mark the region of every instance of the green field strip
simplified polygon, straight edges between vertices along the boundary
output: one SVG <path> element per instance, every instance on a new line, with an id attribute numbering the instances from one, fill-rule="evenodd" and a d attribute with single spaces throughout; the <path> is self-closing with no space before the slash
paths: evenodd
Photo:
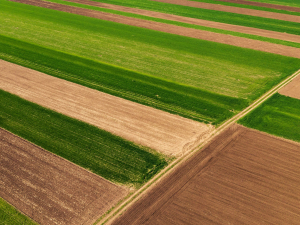
<path id="1" fill-rule="evenodd" d="M 257 10 L 264 11 L 272 12 L 286 14 L 300 16 L 300 14 L 299 12 L 295 12 L 283 10 L 275 9 L 264 7 L 248 5 L 235 3 L 230 2 L 226 2 L 214 0 L 190 0 L 192 1 L 208 3 L 213 4 L 223 5 L 236 7 L 240 8 L 244 8 Z M 266 3 L 270 3 L 268 2 L 263 2 Z M 258 2 L 260 1 L 256 1 L 254 2 Z"/>
<path id="2" fill-rule="evenodd" d="M 3 199 L 0 196 L 0 224 L 7 225 L 38 225 L 28 217 L 19 212 L 19 211 L 9 204 Z"/>
<path id="3" fill-rule="evenodd" d="M 0 127 L 5 129 L 43 148 L 99 175 L 109 180 L 122 184 L 132 184 L 136 186 L 140 185 L 147 181 L 167 164 L 166 159 L 161 155 L 152 150 L 142 147 L 99 129 L 93 126 L 42 107 L 38 105 L 25 100 L 0 89 Z"/>
<path id="4" fill-rule="evenodd" d="M 277 93 L 274 95 L 260 106 L 237 122 L 243 125 L 249 127 L 281 137 L 300 142 L 300 100 L 282 95 Z"/>
<path id="5" fill-rule="evenodd" d="M 296 0 L 249 0 L 247 1 L 258 2 L 267 3 L 271 4 L 282 5 L 286 6 L 299 7 L 300 9 L 300 1 Z"/>
<path id="6" fill-rule="evenodd" d="M 136 0 L 93 0 L 99 2 L 112 4 L 154 11 L 171 14 L 188 17 L 230 24 L 256 28 L 275 31 L 288 33 L 293 34 L 300 35 L 300 28 L 299 23 L 292 22 L 272 19 L 239 14 L 206 9 L 196 8 L 191 7 L 165 3 L 148 0 L 142 0 L 144 1 Z"/>
<path id="7" fill-rule="evenodd" d="M 250 39 L 263 41 L 278 44 L 289 46 L 293 47 L 300 48 L 300 43 L 293 42 L 289 41 L 287 41 L 271 38 L 248 34 L 237 32 L 220 29 L 208 27 L 197 25 L 186 23 L 175 21 L 163 19 L 147 16 L 140 15 L 132 13 L 124 12 L 115 10 L 107 9 L 99 7 L 76 3 L 66 1 L 62 0 L 44 0 L 46 1 L 71 6 L 87 9 L 114 14 L 119 15 L 135 18 L 152 21 L 168 24 L 176 25 L 178 26 L 202 30 L 213 32 L 215 33 L 226 34 L 234 36 L 242 37 Z"/>

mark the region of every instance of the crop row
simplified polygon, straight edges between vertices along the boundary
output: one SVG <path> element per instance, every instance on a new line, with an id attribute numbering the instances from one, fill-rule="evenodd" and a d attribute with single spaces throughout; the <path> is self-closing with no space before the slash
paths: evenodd
<path id="1" fill-rule="evenodd" d="M 242 125 L 272 134 L 278 136 L 300 142 L 300 100 L 282 95 L 277 93 L 252 112 L 250 113 L 239 121 Z"/>

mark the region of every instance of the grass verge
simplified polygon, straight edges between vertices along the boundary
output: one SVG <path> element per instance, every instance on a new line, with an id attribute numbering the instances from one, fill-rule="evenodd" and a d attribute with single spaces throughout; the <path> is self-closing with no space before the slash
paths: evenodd
<path id="1" fill-rule="evenodd" d="M 0 126 L 5 129 L 55 154 L 60 156 L 101 176 L 116 183 L 125 184 L 132 184 L 137 187 L 148 180 L 161 169 L 167 165 L 166 158 L 157 153 L 150 153 L 147 148 L 143 148 L 91 125 L 82 122 L 63 115 L 30 102 L 4 91 L 0 90 Z"/>
<path id="2" fill-rule="evenodd" d="M 9 225 L 37 225 L 37 223 L 36 223 L 26 216 L 22 214 L 12 206 L 0 197 L 0 224 Z"/>
<path id="3" fill-rule="evenodd" d="M 282 95 L 277 93 L 269 99 L 256 109 L 237 122 L 243 125 L 249 127 L 281 137 L 300 142 L 300 100 Z"/>

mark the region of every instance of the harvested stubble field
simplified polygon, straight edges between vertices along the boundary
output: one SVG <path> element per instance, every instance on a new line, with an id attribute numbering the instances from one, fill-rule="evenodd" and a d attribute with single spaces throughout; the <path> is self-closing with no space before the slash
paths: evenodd
<path id="1" fill-rule="evenodd" d="M 179 167 L 154 188 L 144 197 L 138 201 L 112 224 L 185 224 L 272 224 L 298 224 L 300 220 L 300 190 L 299 186 L 300 182 L 299 174 L 300 170 L 299 162 L 300 158 L 300 145 L 276 138 L 276 137 L 243 127 L 239 125 L 234 125 L 215 138 L 211 143 L 193 157 Z"/>
<path id="2" fill-rule="evenodd" d="M 201 137 L 213 130 L 211 126 L 181 117 L 110 95 L 76 84 L 20 66 L 0 60 L 0 89 L 7 91 L 22 98 L 71 117 L 98 127 L 116 135 L 138 144 L 149 147 L 169 156 L 178 156 L 182 154 L 195 142 L 200 141 Z"/>
<path id="3" fill-rule="evenodd" d="M 0 129 L 0 193 L 1 197 L 40 224 L 44 225 L 57 224 L 66 224 L 71 225 L 86 224 L 90 224 L 128 194 L 129 190 L 124 187 L 118 186 L 63 159 L 40 148 L 4 130 Z"/>
<path id="4" fill-rule="evenodd" d="M 283 95 L 288 96 L 294 98 L 300 99 L 300 76 L 297 77 L 291 82 L 287 85 L 281 89 L 280 89 L 279 93 Z"/>
<path id="5" fill-rule="evenodd" d="M 267 90 L 300 67 L 300 61 L 296 59 L 205 41 L 110 22 L 17 3 L 11 2 L 3 2 L 3 9 L 1 13 L 4 22 L 0 33 L 11 37 L 0 36 L 1 42 L 1 58 L 28 67 L 99 90 L 192 119 L 218 124 L 234 115 Z"/>
<path id="6" fill-rule="evenodd" d="M 277 93 L 253 111 L 248 114 L 238 122 L 243 125 L 252 128 L 265 132 L 296 141 L 300 142 L 300 100 L 295 98 L 289 97 Z"/>

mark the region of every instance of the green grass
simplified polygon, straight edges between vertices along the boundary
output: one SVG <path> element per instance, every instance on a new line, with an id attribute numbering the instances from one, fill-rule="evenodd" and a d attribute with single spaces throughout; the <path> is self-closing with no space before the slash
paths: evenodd
<path id="1" fill-rule="evenodd" d="M 33 143 L 80 166 L 89 170 L 111 181 L 123 184 L 132 184 L 136 186 L 143 184 L 167 164 L 165 158 L 161 155 L 153 151 L 149 152 L 146 148 L 138 146 L 132 143 L 86 123 L 73 119 L 20 98 L 4 91 L 0 90 L 0 127 L 28 140 Z"/>
<path id="2" fill-rule="evenodd" d="M 185 6 L 152 1 L 150 0 L 142 0 L 144 1 L 136 0 L 95 0 L 93 1 L 119 5 L 161 12 L 183 16 L 188 17 L 201 19 L 224 23 L 232 24 L 263 29 L 300 35 L 300 28 L 299 23 L 292 22 L 259 17 L 226 12 L 204 9 Z"/>
<path id="3" fill-rule="evenodd" d="M 269 99 L 256 109 L 252 112 L 240 120 L 239 119 L 239 123 L 245 126 L 252 128 L 275 135 L 296 141 L 300 142 L 300 100 L 281 95 L 277 93 Z"/>
<path id="4" fill-rule="evenodd" d="M 146 20 L 152 21 L 179 26 L 184 27 L 213 32 L 218 33 L 231 35 L 241 37 L 257 40 L 273 43 L 278 44 L 294 47 L 300 48 L 300 43 L 293 42 L 270 38 L 258 36 L 256 35 L 247 34 L 236 32 L 225 30 L 213 28 L 186 23 L 169 20 L 146 16 L 130 13 L 114 10 L 98 7 L 82 4 L 75 3 L 62 0 L 46 0 L 46 1 L 72 6 L 99 11 L 119 15 Z"/>
<path id="5" fill-rule="evenodd" d="M 285 14 L 295 15 L 299 16 L 300 14 L 299 12 L 294 12 L 283 10 L 273 9 L 265 7 L 254 6 L 250 5 L 233 3 L 229 2 L 225 2 L 216 0 L 192 0 L 190 1 L 203 2 L 212 4 L 216 4 L 230 6 L 242 8 L 246 8 L 251 9 L 265 11 L 273 12 Z M 273 0 L 266 0 L 264 1 L 260 1 L 261 2 L 268 3 L 269 3 Z M 253 0 L 256 2 L 260 2 L 258 1 L 256 0 Z M 294 1 L 295 3 L 295 0 L 291 0 Z M 249 0 L 247 1 L 252 1 L 250 0 Z M 273 4 L 275 4 L 274 2 Z M 299 5 L 300 7 L 300 4 Z"/>
<path id="6" fill-rule="evenodd" d="M 259 2 L 273 4 L 282 5 L 296 7 L 300 7 L 300 1 L 296 0 L 247 0 L 250 1 Z"/>
<path id="7" fill-rule="evenodd" d="M 0 224 L 7 225 L 37 225 L 37 223 L 33 222 L 31 219 L 26 216 L 22 214 L 12 206 L 0 197 Z"/>

